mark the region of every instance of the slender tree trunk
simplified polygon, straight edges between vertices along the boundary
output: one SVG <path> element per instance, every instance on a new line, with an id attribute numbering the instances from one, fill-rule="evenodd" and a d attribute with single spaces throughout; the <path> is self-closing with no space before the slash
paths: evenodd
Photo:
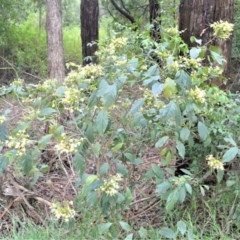
<path id="1" fill-rule="evenodd" d="M 203 43 L 204 44 L 208 43 L 210 39 L 212 32 L 210 25 L 214 22 L 222 20 L 224 21 L 233 22 L 233 14 L 234 0 L 181 0 L 179 10 L 180 14 L 179 19 L 179 30 L 183 30 L 182 37 L 185 42 L 190 46 L 193 44 L 190 41 L 190 37 L 194 36 L 202 39 Z M 227 61 L 226 65 L 224 67 L 224 72 L 226 76 L 229 72 L 229 67 L 230 63 L 232 42 L 232 37 L 226 41 L 214 41 L 213 44 L 217 46 L 221 49 L 223 55 Z"/>
<path id="2" fill-rule="evenodd" d="M 48 65 L 49 77 L 52 79 L 56 79 L 61 82 L 64 80 L 65 74 L 64 59 L 63 44 L 62 23 L 61 2 L 61 0 L 46 0 L 47 8 L 47 19 L 46 23 L 47 33 L 48 57 Z"/>
<path id="3" fill-rule="evenodd" d="M 81 29 L 82 49 L 83 65 L 89 64 L 91 63 L 95 63 L 96 61 L 95 53 L 98 48 L 97 44 L 99 37 L 99 27 L 98 23 L 99 17 L 99 5 L 98 0 L 82 0 L 81 3 L 80 11 L 81 17 Z"/>
<path id="4" fill-rule="evenodd" d="M 149 0 L 149 15 L 150 19 L 149 19 L 151 24 L 153 25 L 150 31 L 150 34 L 153 39 L 158 42 L 159 42 L 160 38 L 161 38 L 160 33 L 160 29 L 161 21 L 160 19 L 161 15 L 161 11 L 160 2 L 159 4 L 158 0 Z"/>

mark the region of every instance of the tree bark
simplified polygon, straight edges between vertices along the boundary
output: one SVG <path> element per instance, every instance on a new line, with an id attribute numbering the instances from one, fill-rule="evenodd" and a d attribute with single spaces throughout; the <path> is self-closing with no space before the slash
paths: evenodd
<path id="1" fill-rule="evenodd" d="M 202 39 L 202 43 L 204 44 L 208 43 L 211 37 L 212 31 L 209 25 L 214 22 L 222 20 L 227 21 L 231 23 L 233 22 L 234 8 L 234 0 L 181 0 L 179 8 L 179 30 L 182 31 L 183 29 L 182 37 L 185 42 L 190 46 L 194 45 L 190 40 L 191 35 Z M 224 71 L 225 75 L 228 75 L 231 55 L 232 42 L 232 38 L 227 39 L 229 40 L 223 41 L 215 41 L 211 43 L 217 46 L 221 49 L 222 54 L 225 58 L 227 62 L 224 67 Z"/>
<path id="2" fill-rule="evenodd" d="M 160 38 L 161 38 L 160 33 L 160 29 L 161 21 L 160 19 L 161 15 L 161 11 L 160 2 L 159 4 L 158 0 L 149 0 L 149 19 L 151 24 L 153 25 L 151 29 L 150 30 L 150 34 L 151 36 L 155 41 L 159 42 Z"/>
<path id="3" fill-rule="evenodd" d="M 47 35 L 48 57 L 48 66 L 49 76 L 51 79 L 55 79 L 61 82 L 64 80 L 65 75 L 64 58 L 63 44 L 62 23 L 61 2 L 61 0 L 46 0 L 47 10 L 47 16 L 46 23 Z"/>
<path id="4" fill-rule="evenodd" d="M 99 15 L 99 5 L 98 0 L 82 0 L 81 3 L 80 9 L 81 19 L 81 29 L 82 49 L 83 65 L 94 63 L 97 61 L 95 54 L 95 53 L 98 48 L 97 44 L 99 37 L 99 27 L 98 23 Z"/>

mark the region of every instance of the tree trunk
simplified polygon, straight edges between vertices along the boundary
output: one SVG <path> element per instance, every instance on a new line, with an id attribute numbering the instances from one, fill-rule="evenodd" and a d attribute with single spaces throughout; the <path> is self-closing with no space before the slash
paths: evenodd
<path id="1" fill-rule="evenodd" d="M 151 29 L 150 30 L 150 34 L 153 39 L 158 42 L 159 42 L 160 38 L 160 29 L 161 21 L 160 19 L 161 15 L 161 11 L 160 2 L 159 4 L 158 0 L 149 0 L 149 11 L 150 23 L 153 25 Z"/>
<path id="2" fill-rule="evenodd" d="M 222 20 L 227 21 L 231 23 L 233 22 L 233 14 L 234 0 L 181 0 L 179 10 L 180 14 L 179 19 L 179 30 L 182 31 L 183 29 L 182 38 L 190 47 L 192 44 L 189 37 L 194 36 L 202 39 L 202 43 L 204 44 L 208 43 L 211 37 L 212 31 L 209 25 L 214 22 Z M 224 72 L 226 76 L 229 72 L 229 67 L 230 63 L 232 42 L 232 38 L 225 41 L 215 41 L 211 43 L 217 46 L 221 49 L 223 55 L 227 61 L 226 65 L 224 67 Z"/>
<path id="3" fill-rule="evenodd" d="M 96 60 L 95 53 L 98 48 L 97 43 L 97 42 L 99 38 L 99 28 L 98 24 L 99 14 L 99 7 L 98 0 L 82 0 L 80 9 L 81 15 L 81 31 L 82 47 L 82 51 L 83 65 L 89 64 L 91 63 L 95 63 L 97 59 Z"/>
<path id="4" fill-rule="evenodd" d="M 62 0 L 46 0 L 47 8 L 47 19 L 46 23 L 47 33 L 48 57 L 48 66 L 49 76 L 51 79 L 55 79 L 61 82 L 64 80 L 65 74 L 64 59 L 63 46 L 62 25 L 61 1 Z"/>

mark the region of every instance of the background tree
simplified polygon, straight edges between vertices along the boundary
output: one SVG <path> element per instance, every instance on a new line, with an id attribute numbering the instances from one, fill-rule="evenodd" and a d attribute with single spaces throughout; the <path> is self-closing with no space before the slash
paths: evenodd
<path id="1" fill-rule="evenodd" d="M 47 36 L 48 58 L 48 65 L 49 77 L 53 79 L 57 79 L 59 81 L 63 81 L 65 76 L 64 58 L 63 47 L 62 21 L 61 4 L 61 0 L 48 0 L 46 1 L 47 7 L 47 21 L 46 25 L 47 31 Z"/>
<path id="2" fill-rule="evenodd" d="M 206 1 L 192 0 L 181 0 L 179 10 L 179 29 L 183 30 L 182 37 L 185 42 L 189 45 L 192 45 L 190 38 L 191 36 L 195 36 L 202 39 L 202 43 L 205 44 L 209 42 L 211 37 L 212 31 L 209 25 L 214 22 L 222 20 L 224 21 L 233 22 L 234 8 L 234 0 L 210 0 Z M 222 54 L 227 61 L 225 68 L 225 74 L 227 75 L 228 73 L 231 55 L 232 38 L 225 41 L 215 41 L 210 43 L 220 47 Z"/>
<path id="3" fill-rule="evenodd" d="M 99 18 L 99 5 L 98 0 L 82 0 L 81 3 L 80 11 L 81 21 L 81 29 L 82 49 L 82 53 L 83 65 L 96 62 L 96 57 L 94 56 L 97 49 L 98 48 L 96 43 L 98 42 L 99 36 L 99 26 L 98 22 Z"/>
<path id="4" fill-rule="evenodd" d="M 125 5 L 124 1 L 120 1 L 120 5 L 118 5 L 118 3 L 114 0 L 110 0 L 110 1 L 116 10 L 125 18 L 130 21 L 131 24 L 137 23 L 136 22 L 135 18 L 131 15 L 131 14 L 129 10 L 128 8 L 127 10 L 126 3 Z"/>
<path id="5" fill-rule="evenodd" d="M 150 22 L 152 25 L 152 29 L 151 27 L 150 33 L 151 37 L 158 42 L 160 39 L 160 35 L 161 15 L 161 7 L 159 2 L 157 1 L 159 0 L 149 0 L 149 16 Z"/>

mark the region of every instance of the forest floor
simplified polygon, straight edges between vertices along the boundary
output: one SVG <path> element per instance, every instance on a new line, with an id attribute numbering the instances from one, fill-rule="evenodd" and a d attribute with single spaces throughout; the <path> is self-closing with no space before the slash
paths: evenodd
<path id="1" fill-rule="evenodd" d="M 69 167 L 68 163 L 64 161 L 64 166 L 57 161 L 56 156 L 51 155 L 52 153 L 48 151 L 43 151 L 39 163 L 46 164 L 51 168 L 45 173 L 44 173 L 33 183 L 33 176 L 24 176 L 20 173 L 10 164 L 0 177 L 0 236 L 6 235 L 12 232 L 17 227 L 13 225 L 13 219 L 18 219 L 18 221 L 23 222 L 27 219 L 37 225 L 43 225 L 46 219 L 51 219 L 51 204 L 56 202 L 73 201 L 79 192 L 76 186 L 77 177 L 73 170 Z M 143 176 L 152 164 L 159 164 L 159 153 L 154 149 L 147 146 L 143 156 L 144 162 L 136 167 L 129 166 L 129 173 L 130 177 L 128 181 L 135 186 L 134 193 L 134 198 L 131 205 L 131 209 L 124 213 L 125 217 L 137 226 L 149 226 L 156 227 L 160 225 L 159 200 L 156 196 L 154 183 L 150 181 L 142 180 Z M 23 117 L 24 110 L 19 102 L 5 97 L 1 97 L 0 111 L 11 110 L 7 124 L 8 131 L 16 127 L 16 123 Z M 94 163 L 90 158 L 86 164 L 90 167 L 85 171 L 90 174 L 94 171 L 92 167 Z M 76 217 L 80 216 L 82 212 L 77 212 Z"/>

